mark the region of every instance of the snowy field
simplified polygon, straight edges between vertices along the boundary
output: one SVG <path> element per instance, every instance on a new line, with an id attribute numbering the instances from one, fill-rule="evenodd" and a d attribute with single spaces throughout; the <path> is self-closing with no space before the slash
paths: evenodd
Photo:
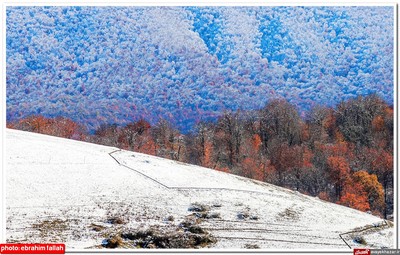
<path id="1" fill-rule="evenodd" d="M 263 249 L 348 250 L 352 247 L 393 248 L 393 228 L 391 223 L 371 215 L 272 185 L 200 167 L 133 152 L 125 151 L 114 148 L 8 129 L 6 133 L 6 171 L 7 185 L 6 192 L 7 242 L 65 242 L 68 249 L 102 249 L 107 238 L 146 229 L 183 231 L 179 226 L 189 219 L 195 219 L 198 228 L 208 233 L 214 241 L 204 246 L 208 248 L 227 249 L 259 248 Z M 130 240 L 122 238 L 123 244 L 116 248 L 136 248 L 129 245 Z M 360 238 L 365 241 L 365 245 L 357 242 Z M 195 211 L 197 205 L 205 209 Z"/>

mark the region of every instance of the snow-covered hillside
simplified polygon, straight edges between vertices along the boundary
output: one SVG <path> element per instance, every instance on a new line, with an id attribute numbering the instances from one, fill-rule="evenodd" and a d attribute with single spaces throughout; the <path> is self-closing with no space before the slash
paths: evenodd
<path id="1" fill-rule="evenodd" d="M 112 240 L 117 239 L 117 248 L 152 247 L 181 247 L 175 242 L 189 232 L 199 240 L 208 240 L 192 246 L 199 247 L 233 249 L 250 248 L 275 249 L 319 249 L 348 250 L 352 247 L 362 246 L 357 241 L 374 248 L 393 247 L 393 228 L 391 224 L 369 214 L 327 202 L 272 185 L 200 167 L 109 147 L 14 130 L 6 130 L 6 179 L 7 185 L 6 192 L 7 242 L 65 242 L 68 249 L 98 248 L 109 247 Z M 159 243 L 154 241 L 155 234 L 168 236 Z"/>

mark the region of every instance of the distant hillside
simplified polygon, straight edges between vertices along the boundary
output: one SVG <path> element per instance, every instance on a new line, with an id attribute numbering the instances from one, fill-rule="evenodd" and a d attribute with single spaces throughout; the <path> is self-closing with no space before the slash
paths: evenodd
<path id="1" fill-rule="evenodd" d="M 161 117 L 166 118 L 182 130 L 186 130 L 199 120 L 211 120 L 227 109 L 260 109 L 271 98 L 285 98 L 303 110 L 315 104 L 333 104 L 350 97 L 375 93 L 383 97 L 390 104 L 393 100 L 393 7 L 35 7 L 7 7 L 6 25 L 7 75 L 7 120 L 14 120 L 34 114 L 42 114 L 48 117 L 63 116 L 85 124 L 93 130 L 103 123 L 124 124 L 143 117 L 154 123 Z"/>

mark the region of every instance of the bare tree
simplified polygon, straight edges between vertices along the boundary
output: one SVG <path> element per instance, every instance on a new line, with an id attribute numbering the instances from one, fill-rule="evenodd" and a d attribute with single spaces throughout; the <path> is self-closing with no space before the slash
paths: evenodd
<path id="1" fill-rule="evenodd" d="M 260 113 L 261 116 L 260 121 L 260 134 L 262 139 L 265 152 L 268 154 L 268 143 L 273 139 L 275 139 L 282 143 L 286 143 L 290 146 L 302 143 L 301 142 L 301 120 L 296 108 L 285 100 L 274 100 L 269 103 L 266 106 Z"/>
<path id="2" fill-rule="evenodd" d="M 240 149 L 243 138 L 243 127 L 242 122 L 240 119 L 240 112 L 234 112 L 236 113 L 229 112 L 225 112 L 219 119 L 216 126 L 216 134 L 214 144 L 217 149 L 218 157 L 217 161 L 220 157 L 225 160 L 228 167 L 230 168 L 239 163 L 241 159 L 240 154 Z"/>

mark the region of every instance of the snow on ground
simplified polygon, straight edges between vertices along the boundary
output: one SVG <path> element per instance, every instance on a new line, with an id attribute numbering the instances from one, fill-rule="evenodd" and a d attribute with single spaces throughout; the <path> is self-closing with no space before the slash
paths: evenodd
<path id="1" fill-rule="evenodd" d="M 390 229 L 385 229 L 381 231 L 375 231 L 371 233 L 363 235 L 364 239 L 365 239 L 367 244 L 369 244 L 369 246 L 376 249 L 383 248 L 388 248 L 388 247 L 384 245 L 392 242 L 393 238 L 393 231 L 389 228 Z"/>
<path id="2" fill-rule="evenodd" d="M 6 171 L 7 185 L 6 192 L 7 242 L 65 242 L 68 249 L 101 248 L 100 244 L 106 238 L 127 229 L 134 230 L 153 228 L 162 229 L 175 227 L 193 213 L 187 210 L 195 203 L 206 206 L 210 217 L 198 221 L 200 226 L 216 238 L 217 242 L 207 246 L 211 248 L 238 249 L 249 247 L 258 247 L 264 249 L 316 249 L 345 250 L 349 248 L 339 235 L 357 229 L 383 222 L 380 218 L 345 207 L 330 203 L 276 186 L 200 167 L 138 153 L 123 151 L 114 148 L 37 134 L 13 130 L 6 130 Z M 370 247 L 393 247 L 393 227 L 385 225 L 361 234 Z M 355 235 L 342 235 L 343 239 L 353 247 L 358 246 L 352 243 Z"/>

